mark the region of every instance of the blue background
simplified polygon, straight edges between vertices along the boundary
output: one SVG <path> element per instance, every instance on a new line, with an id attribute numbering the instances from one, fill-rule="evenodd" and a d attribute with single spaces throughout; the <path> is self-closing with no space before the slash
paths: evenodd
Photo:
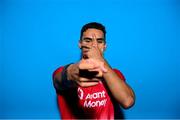
<path id="1" fill-rule="evenodd" d="M 107 48 L 105 56 L 111 66 L 120 69 L 126 77 L 128 83 L 134 90 L 136 94 L 136 104 L 130 109 L 124 110 L 125 118 L 180 118 L 180 89 L 178 88 L 180 84 L 180 57 L 179 53 L 180 31 L 180 1 L 176 0 L 0 0 L 0 7 L 1 14 L 0 19 L 0 79 L 0 118 L 60 118 L 56 102 L 56 94 L 52 82 L 52 73 L 58 67 L 65 64 L 78 61 L 80 52 L 78 45 L 81 26 L 88 22 L 95 21 L 103 23 L 107 29 Z"/>

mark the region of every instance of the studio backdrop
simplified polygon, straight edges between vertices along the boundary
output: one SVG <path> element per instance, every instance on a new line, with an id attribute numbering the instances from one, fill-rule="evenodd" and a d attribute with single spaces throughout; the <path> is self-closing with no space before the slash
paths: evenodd
<path id="1" fill-rule="evenodd" d="M 177 0 L 1 0 L 0 3 L 0 89 L 0 118 L 61 118 L 58 110 L 56 98 L 56 93 L 52 83 L 52 74 L 54 70 L 60 66 L 78 61 L 80 57 L 80 51 L 78 47 L 78 43 L 81 27 L 86 23 L 94 21 L 99 22 L 105 25 L 107 30 L 107 48 L 105 52 L 105 57 L 111 66 L 120 70 L 126 76 L 126 81 L 132 88 L 136 95 L 136 100 L 133 107 L 123 111 L 125 118 L 180 118 L 180 67 L 180 57 L 179 53 L 180 49 L 180 2 Z"/>

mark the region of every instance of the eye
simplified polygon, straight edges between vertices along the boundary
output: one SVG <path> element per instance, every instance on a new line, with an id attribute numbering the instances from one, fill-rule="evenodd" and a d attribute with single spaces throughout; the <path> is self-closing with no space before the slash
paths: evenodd
<path id="1" fill-rule="evenodd" d="M 103 43 L 103 40 L 99 40 L 96 42 L 100 43 Z"/>
<path id="2" fill-rule="evenodd" d="M 88 38 L 85 38 L 81 41 L 88 43 L 92 41 L 92 40 Z"/>
<path id="3" fill-rule="evenodd" d="M 84 39 L 83 41 L 85 42 L 89 42 L 88 43 L 92 41 L 88 39 Z"/>

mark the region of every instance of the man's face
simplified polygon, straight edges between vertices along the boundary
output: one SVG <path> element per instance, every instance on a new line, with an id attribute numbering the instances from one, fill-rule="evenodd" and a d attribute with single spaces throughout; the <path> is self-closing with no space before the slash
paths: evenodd
<path id="1" fill-rule="evenodd" d="M 92 28 L 88 29 L 84 32 L 83 33 L 82 37 L 79 43 L 79 47 L 81 48 L 82 52 L 83 55 L 84 53 L 88 52 L 89 48 L 90 50 L 93 45 L 97 45 L 98 48 L 103 55 L 104 49 L 105 51 L 106 46 L 104 38 L 104 33 L 100 30 Z"/>

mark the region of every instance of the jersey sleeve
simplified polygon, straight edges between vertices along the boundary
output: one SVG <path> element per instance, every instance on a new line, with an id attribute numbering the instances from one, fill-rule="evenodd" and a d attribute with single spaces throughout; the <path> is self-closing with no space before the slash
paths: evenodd
<path id="1" fill-rule="evenodd" d="M 62 119 L 75 119 L 75 117 L 73 113 L 72 112 L 72 108 L 67 101 L 71 101 L 69 99 L 69 95 L 73 96 L 71 94 L 71 90 L 67 91 L 66 90 L 66 94 L 61 94 L 58 92 L 57 91 L 58 91 L 56 87 L 56 91 L 57 98 L 58 108 L 60 112 L 61 118 Z M 53 72 L 52 78 L 54 79 L 55 75 L 61 72 L 63 72 L 63 69 L 66 67 L 62 66 L 58 68 Z"/>
<path id="2" fill-rule="evenodd" d="M 113 69 L 114 71 L 119 77 L 121 79 L 124 81 L 126 80 L 124 76 L 121 71 L 120 71 L 117 69 Z"/>
<path id="3" fill-rule="evenodd" d="M 55 75 L 60 72 L 62 72 L 62 71 L 64 67 L 62 66 L 58 68 L 54 71 L 52 76 L 54 80 Z"/>

